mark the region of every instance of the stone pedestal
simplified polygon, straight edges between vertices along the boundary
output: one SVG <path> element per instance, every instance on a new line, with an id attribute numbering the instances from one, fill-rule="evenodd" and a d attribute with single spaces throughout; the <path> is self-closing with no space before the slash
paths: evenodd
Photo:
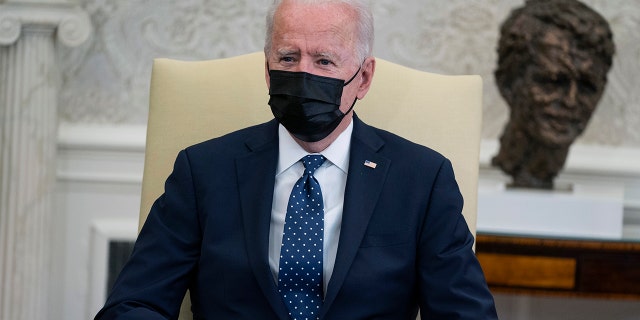
<path id="1" fill-rule="evenodd" d="M 577 183 L 568 188 L 555 190 L 517 189 L 506 188 L 502 182 L 493 184 L 488 181 L 479 184 L 478 199 L 478 217 L 477 231 L 483 233 L 562 238 L 621 240 L 623 236 L 624 186 L 620 184 L 606 183 L 589 184 Z"/>
<path id="2" fill-rule="evenodd" d="M 47 319 L 50 313 L 47 301 L 54 292 L 50 292 L 51 237 L 52 233 L 50 220 L 55 219 L 53 200 L 56 173 L 57 119 L 58 88 L 61 82 L 55 51 L 56 40 L 71 46 L 77 45 L 86 40 L 91 30 L 88 16 L 75 5 L 64 1 L 6 1 L 0 5 L 0 284 L 0 319 Z"/>

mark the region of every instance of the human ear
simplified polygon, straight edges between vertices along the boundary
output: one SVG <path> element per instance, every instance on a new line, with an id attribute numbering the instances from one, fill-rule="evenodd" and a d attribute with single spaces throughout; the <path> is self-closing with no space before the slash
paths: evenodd
<path id="1" fill-rule="evenodd" d="M 363 99 L 369 90 L 372 82 L 373 76 L 375 72 L 375 66 L 376 62 L 374 57 L 367 57 L 363 63 L 362 69 L 362 73 L 361 82 L 358 88 L 357 97 L 359 99 Z"/>

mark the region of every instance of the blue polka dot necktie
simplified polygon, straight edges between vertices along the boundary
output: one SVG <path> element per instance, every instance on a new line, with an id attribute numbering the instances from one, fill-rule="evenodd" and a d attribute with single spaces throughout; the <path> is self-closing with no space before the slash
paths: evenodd
<path id="1" fill-rule="evenodd" d="M 326 159 L 320 155 L 306 155 L 302 160 L 305 170 L 303 176 L 295 183 L 289 199 L 285 221 L 280 258 L 278 281 L 278 288 L 289 311 L 290 316 L 295 320 L 310 320 L 315 319 L 323 300 L 323 286 L 322 282 L 323 260 L 324 205 L 320 185 L 313 175 L 316 169 L 320 167 Z"/>

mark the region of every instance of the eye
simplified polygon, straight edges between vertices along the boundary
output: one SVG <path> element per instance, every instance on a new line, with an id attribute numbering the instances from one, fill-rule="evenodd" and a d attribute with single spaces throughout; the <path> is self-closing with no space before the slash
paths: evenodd
<path id="1" fill-rule="evenodd" d="M 290 63 L 294 62 L 294 58 L 293 57 L 285 56 L 280 59 L 280 61 L 286 63 Z"/>
<path id="2" fill-rule="evenodd" d="M 320 65 L 327 66 L 332 64 L 332 62 L 330 60 L 326 59 L 320 59 L 318 62 Z"/>
<path id="3" fill-rule="evenodd" d="M 596 93 L 599 91 L 599 86 L 593 82 L 587 79 L 581 79 L 578 83 L 579 89 L 583 92 L 587 94 L 591 94 Z"/>
<path id="4" fill-rule="evenodd" d="M 548 93 L 552 93 L 570 86 L 571 80 L 566 74 L 560 73 L 534 73 L 531 79 L 533 80 L 534 84 L 538 86 Z"/>

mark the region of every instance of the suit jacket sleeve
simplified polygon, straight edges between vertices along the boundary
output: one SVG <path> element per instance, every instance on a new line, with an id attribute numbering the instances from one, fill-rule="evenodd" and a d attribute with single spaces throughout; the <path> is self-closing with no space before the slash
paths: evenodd
<path id="1" fill-rule="evenodd" d="M 132 255 L 120 274 L 104 307 L 97 315 L 95 319 L 177 319 L 181 302 L 187 289 L 190 276 L 199 258 L 201 237 L 193 184 L 187 152 L 182 150 L 178 156 L 172 173 L 166 181 L 165 192 L 153 205 L 149 215 L 137 239 Z"/>
<path id="2" fill-rule="evenodd" d="M 430 197 L 429 206 L 422 227 L 419 243 L 418 269 L 421 316 L 422 320 L 435 319 L 497 319 L 492 295 L 489 291 L 480 266 L 473 251 L 474 239 L 461 213 L 463 202 L 450 162 L 446 159 L 442 164 L 436 178 Z"/>

